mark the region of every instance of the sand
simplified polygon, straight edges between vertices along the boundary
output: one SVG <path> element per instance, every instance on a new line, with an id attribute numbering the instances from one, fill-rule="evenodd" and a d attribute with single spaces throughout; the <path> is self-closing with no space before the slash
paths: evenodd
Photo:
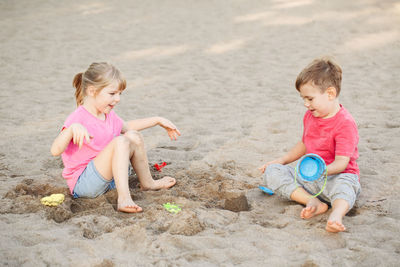
<path id="1" fill-rule="evenodd" d="M 2 0 L 0 4 L 0 85 L 0 181 L 0 266 L 328 266 L 397 266 L 400 259 L 400 209 L 399 205 L 400 121 L 398 113 L 400 101 L 400 4 L 396 0 L 316 1 L 311 0 L 157 1 L 54 1 Z M 179 181 L 171 190 L 140 192 L 135 175 L 130 176 L 130 188 L 135 201 L 144 208 L 144 213 L 132 215 L 116 212 L 116 193 L 112 191 L 96 199 L 71 199 L 62 175 L 62 161 L 49 155 L 50 146 L 67 115 L 75 109 L 72 84 L 73 76 L 95 61 L 108 61 L 117 66 L 127 78 L 128 87 L 115 111 L 125 120 L 161 115 L 173 121 L 183 134 L 178 141 L 171 142 L 164 130 L 159 127 L 143 131 L 150 163 L 169 163 L 160 173 L 152 169 L 153 176 L 172 175 Z M 313 58 L 329 54 L 337 59 L 344 72 L 340 102 L 352 113 L 358 124 L 362 192 L 355 206 L 344 219 L 347 231 L 339 234 L 328 233 L 324 229 L 329 212 L 306 221 L 299 218 L 302 206 L 261 192 L 257 187 L 263 182 L 257 167 L 285 153 L 300 139 L 305 108 L 294 86 L 295 77 Z M 66 193 L 66 200 L 58 208 L 40 205 L 40 198 L 53 193 Z M 177 203 L 183 210 L 177 214 L 168 213 L 162 206 L 166 202 Z"/>

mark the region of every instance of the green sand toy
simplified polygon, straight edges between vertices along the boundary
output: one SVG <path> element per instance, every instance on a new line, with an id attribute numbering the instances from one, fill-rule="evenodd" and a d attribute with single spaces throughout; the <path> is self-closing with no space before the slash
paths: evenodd
<path id="1" fill-rule="evenodd" d="M 181 210 L 181 209 L 177 204 L 169 203 L 170 202 L 163 204 L 164 207 L 168 212 L 176 214 L 180 212 Z"/>

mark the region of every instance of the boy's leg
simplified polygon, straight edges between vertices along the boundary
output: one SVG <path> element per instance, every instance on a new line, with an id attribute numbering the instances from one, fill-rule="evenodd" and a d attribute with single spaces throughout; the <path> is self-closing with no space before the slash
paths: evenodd
<path id="1" fill-rule="evenodd" d="M 310 218 L 316 215 L 326 212 L 328 208 L 328 206 L 317 198 L 312 197 L 304 188 L 295 184 L 294 179 L 294 170 L 291 166 L 278 164 L 270 164 L 267 168 L 264 174 L 264 181 L 268 187 L 277 193 L 277 194 L 307 206 L 301 211 L 300 217 L 306 219 Z"/>
<path id="2" fill-rule="evenodd" d="M 330 232 L 338 232 L 345 231 L 346 229 L 342 222 L 343 217 L 345 216 L 349 209 L 349 205 L 347 201 L 343 199 L 336 199 L 332 204 L 332 211 L 328 219 L 326 227 L 326 230 Z"/>
<path id="3" fill-rule="evenodd" d="M 132 199 L 130 193 L 128 181 L 128 177 L 129 159 L 133 152 L 133 148 L 130 144 L 130 140 L 123 136 L 120 136 L 115 138 L 108 144 L 104 150 L 100 152 L 94 160 L 94 164 L 97 170 L 105 179 L 110 180 L 114 178 L 118 194 L 118 205 L 117 210 L 125 212 L 141 212 L 142 208 L 135 204 Z"/>
<path id="4" fill-rule="evenodd" d="M 297 187 L 294 182 L 294 170 L 291 166 L 279 164 L 270 164 L 266 169 L 264 173 L 263 178 L 265 185 L 272 190 L 277 194 L 287 199 L 291 199 L 290 197 L 292 193 Z"/>
<path id="5" fill-rule="evenodd" d="M 332 211 L 328 219 L 326 226 L 326 230 L 330 232 L 338 232 L 345 231 L 346 229 L 342 222 L 343 218 L 347 213 L 353 206 L 355 202 L 357 197 L 361 191 L 361 187 L 360 185 L 358 176 L 356 174 L 346 173 L 342 173 L 329 178 L 324 194 L 328 197 L 331 202 L 332 206 Z"/>
<path id="6" fill-rule="evenodd" d="M 156 190 L 164 188 L 169 188 L 175 185 L 176 181 L 174 178 L 167 176 L 162 178 L 158 180 L 154 180 L 151 175 L 148 164 L 148 160 L 144 145 L 143 137 L 139 132 L 135 131 L 129 131 L 123 135 L 130 140 L 131 144 L 134 148 L 133 153 L 130 158 L 133 167 L 138 177 L 140 184 L 142 190 Z"/>
<path id="7" fill-rule="evenodd" d="M 306 207 L 302 209 L 301 214 L 300 212 L 300 217 L 304 219 L 308 219 L 320 214 L 325 213 L 328 209 L 328 205 L 325 203 L 321 202 L 318 198 L 314 197 L 301 187 L 300 187 L 293 191 L 291 195 L 291 199 L 301 204 L 306 205 Z"/>

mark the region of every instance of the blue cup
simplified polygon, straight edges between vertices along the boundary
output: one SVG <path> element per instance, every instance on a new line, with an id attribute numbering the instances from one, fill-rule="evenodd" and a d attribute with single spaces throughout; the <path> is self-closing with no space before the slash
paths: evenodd
<path id="1" fill-rule="evenodd" d="M 299 178 L 306 181 L 311 182 L 317 180 L 322 177 L 323 177 L 326 171 L 326 165 L 324 161 L 319 155 L 310 153 L 303 156 L 298 162 L 296 168 L 296 173 Z"/>

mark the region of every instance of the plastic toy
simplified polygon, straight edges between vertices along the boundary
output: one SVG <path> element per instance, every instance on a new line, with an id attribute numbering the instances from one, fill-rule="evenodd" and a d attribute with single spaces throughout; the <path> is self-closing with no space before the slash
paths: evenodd
<path id="1" fill-rule="evenodd" d="M 154 167 L 155 167 L 157 171 L 161 172 L 161 169 L 167 165 L 167 163 L 166 162 L 162 162 L 160 165 L 156 163 L 155 165 L 154 163 Z"/>
<path id="2" fill-rule="evenodd" d="M 180 212 L 181 210 L 181 209 L 177 204 L 169 203 L 170 202 L 163 204 L 164 207 L 168 212 L 176 214 Z"/>
<path id="3" fill-rule="evenodd" d="M 260 189 L 264 192 L 270 195 L 273 195 L 274 193 L 272 190 L 263 186 L 259 186 L 259 190 Z"/>
<path id="4" fill-rule="evenodd" d="M 295 171 L 295 182 L 297 185 L 297 177 L 302 180 L 306 182 L 313 182 L 325 177 L 325 180 L 321 190 L 316 194 L 311 197 L 316 197 L 323 192 L 325 188 L 327 180 L 327 168 L 325 163 L 323 159 L 319 155 L 315 154 L 306 154 L 299 160 L 296 166 Z"/>
<path id="5" fill-rule="evenodd" d="M 44 205 L 49 206 L 57 206 L 63 202 L 65 198 L 64 194 L 51 194 L 50 196 L 44 197 L 41 199 L 41 203 Z"/>

